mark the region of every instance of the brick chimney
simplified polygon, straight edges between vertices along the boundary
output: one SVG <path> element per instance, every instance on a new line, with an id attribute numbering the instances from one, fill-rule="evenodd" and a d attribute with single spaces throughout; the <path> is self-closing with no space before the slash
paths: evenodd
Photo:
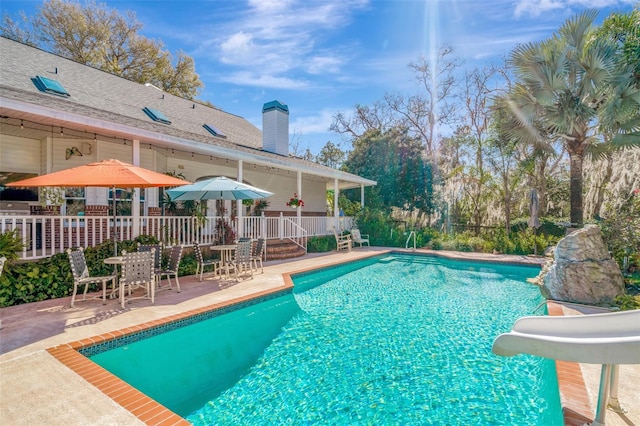
<path id="1" fill-rule="evenodd" d="M 288 106 L 276 100 L 263 104 L 262 116 L 263 150 L 281 155 L 288 156 L 289 154 L 288 146 L 289 142 L 289 113 Z"/>

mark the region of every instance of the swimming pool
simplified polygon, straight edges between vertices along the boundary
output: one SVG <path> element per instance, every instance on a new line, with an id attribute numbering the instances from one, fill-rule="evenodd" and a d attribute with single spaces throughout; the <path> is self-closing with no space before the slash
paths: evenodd
<path id="1" fill-rule="evenodd" d="M 562 418 L 553 362 L 527 356 L 504 358 L 491 355 L 492 340 L 501 332 L 509 330 L 517 317 L 530 314 L 542 299 L 537 289 L 524 281 L 538 272 L 536 268 L 453 261 L 429 257 L 393 254 L 293 276 L 294 291 L 149 338 L 91 355 L 91 359 L 195 424 L 499 424 L 562 425 Z"/>

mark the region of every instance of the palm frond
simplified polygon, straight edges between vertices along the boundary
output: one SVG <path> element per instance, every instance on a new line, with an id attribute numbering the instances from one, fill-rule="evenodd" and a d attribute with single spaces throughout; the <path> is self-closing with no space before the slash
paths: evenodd
<path id="1" fill-rule="evenodd" d="M 588 39 L 589 31 L 588 31 L 598 15 L 598 9 L 590 9 L 567 20 L 561 27 L 558 32 L 562 39 L 566 40 L 568 44 L 578 52 L 582 51 Z"/>
<path id="2" fill-rule="evenodd" d="M 623 149 L 635 148 L 640 147 L 640 132 L 631 132 L 633 133 L 619 134 L 615 135 L 610 142 L 611 144 L 616 150 Z"/>

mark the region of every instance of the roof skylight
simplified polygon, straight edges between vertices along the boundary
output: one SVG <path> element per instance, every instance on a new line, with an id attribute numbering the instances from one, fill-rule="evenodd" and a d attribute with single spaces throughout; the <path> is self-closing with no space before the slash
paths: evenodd
<path id="1" fill-rule="evenodd" d="M 214 136 L 225 138 L 226 138 L 226 135 L 216 127 L 214 125 L 208 124 L 204 124 L 203 127 Z"/>
<path id="2" fill-rule="evenodd" d="M 61 83 L 56 80 L 45 77 L 40 76 L 36 76 L 35 79 L 31 79 L 39 90 L 44 92 L 66 97 L 71 97 L 67 90 L 63 87 Z"/>
<path id="3" fill-rule="evenodd" d="M 142 109 L 152 120 L 166 124 L 171 124 L 171 122 L 163 113 L 158 110 L 152 108 L 146 107 Z"/>

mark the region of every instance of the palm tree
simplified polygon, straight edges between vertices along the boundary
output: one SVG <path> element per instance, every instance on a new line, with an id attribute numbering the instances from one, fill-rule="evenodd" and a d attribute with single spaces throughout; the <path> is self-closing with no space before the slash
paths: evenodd
<path id="1" fill-rule="evenodd" d="M 509 95 L 509 104 L 519 129 L 518 136 L 523 142 L 537 144 L 544 139 L 539 129 L 541 124 L 551 138 L 558 138 L 562 141 L 570 159 L 570 222 L 581 225 L 583 221 L 583 162 L 585 155 L 605 144 L 623 147 L 640 144 L 640 123 L 638 117 L 640 109 L 640 90 L 634 83 L 632 68 L 621 57 L 615 43 L 608 39 L 596 36 L 592 25 L 598 11 L 592 10 L 567 20 L 553 37 L 545 41 L 518 46 L 512 53 L 509 61 L 516 73 L 517 82 Z M 614 135 L 610 141 L 605 140 L 603 134 Z"/>

